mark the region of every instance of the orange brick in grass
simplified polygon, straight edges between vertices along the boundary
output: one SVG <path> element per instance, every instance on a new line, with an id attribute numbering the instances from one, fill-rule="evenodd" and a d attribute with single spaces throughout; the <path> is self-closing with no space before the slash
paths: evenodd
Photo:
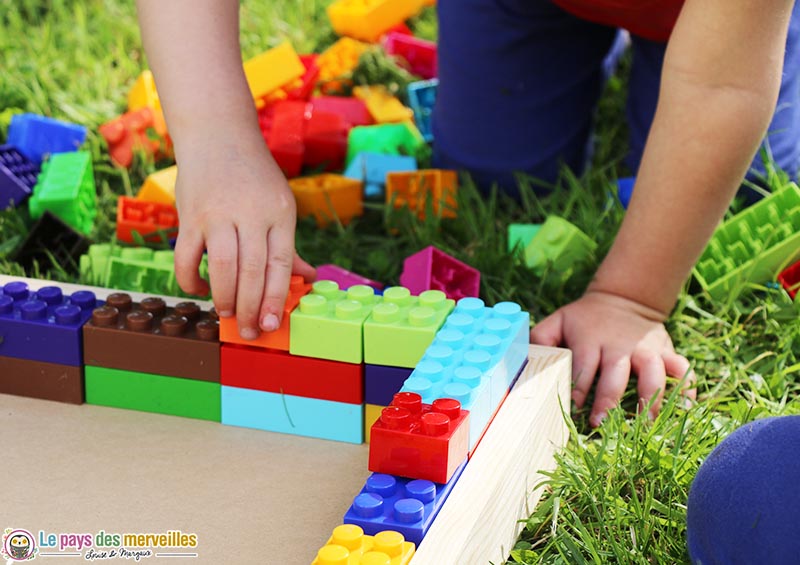
<path id="1" fill-rule="evenodd" d="M 360 216 L 363 212 L 363 187 L 362 182 L 335 174 L 320 174 L 312 176 L 290 179 L 289 184 L 297 202 L 297 217 L 301 218 L 313 215 L 316 219 L 318 226 L 324 227 L 336 218 L 343 224 L 347 224 L 353 217 Z"/>
<path id="2" fill-rule="evenodd" d="M 178 213 L 174 206 L 161 203 L 149 202 L 125 196 L 119 196 L 117 207 L 117 240 L 129 243 L 134 243 L 133 231 L 137 232 L 147 242 L 157 242 L 162 241 L 162 234 L 157 232 L 163 229 L 168 237 L 177 235 L 178 219 Z"/>
<path id="3" fill-rule="evenodd" d="M 388 173 L 386 183 L 386 202 L 396 208 L 408 207 L 417 213 L 420 218 L 424 220 L 428 199 L 432 199 L 432 208 L 435 214 L 443 218 L 455 218 L 457 209 L 456 194 L 458 183 L 457 175 L 455 171 L 431 169 L 417 171 Z"/>

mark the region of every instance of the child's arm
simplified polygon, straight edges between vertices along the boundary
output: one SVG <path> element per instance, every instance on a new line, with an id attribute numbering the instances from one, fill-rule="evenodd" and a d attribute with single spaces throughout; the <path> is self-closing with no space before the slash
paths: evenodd
<path id="1" fill-rule="evenodd" d="M 686 0 L 666 52 L 659 103 L 637 179 L 637 187 L 615 243 L 583 297 L 553 314 L 533 329 L 532 338 L 539 343 L 553 345 L 564 343 L 574 350 L 573 399 L 581 407 L 599 368 L 600 375 L 590 422 L 597 426 L 608 410 L 618 403 L 626 388 L 632 368 L 638 376 L 638 393 L 643 400 L 659 395 L 653 411 L 657 412 L 667 373 L 680 378 L 690 370 L 688 360 L 676 354 L 663 325 L 684 282 L 725 211 L 742 180 L 773 115 L 780 86 L 783 58 L 793 0 Z"/>
<path id="2" fill-rule="evenodd" d="M 208 251 L 209 276 L 215 306 L 221 317 L 236 314 L 240 333 L 246 338 L 256 338 L 259 326 L 268 331 L 278 328 L 292 270 L 312 278 L 314 270 L 294 254 L 295 201 L 285 179 L 270 154 L 259 130 L 254 103 L 243 72 L 239 40 L 238 0 L 137 0 L 143 40 L 157 84 L 179 166 L 176 192 L 181 224 L 176 249 L 176 277 L 184 291 L 203 295 L 208 288 L 197 272 L 204 248 Z"/>

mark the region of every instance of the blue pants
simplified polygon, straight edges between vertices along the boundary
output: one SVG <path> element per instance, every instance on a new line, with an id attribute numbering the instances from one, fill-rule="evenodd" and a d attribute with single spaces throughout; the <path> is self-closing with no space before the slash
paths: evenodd
<path id="1" fill-rule="evenodd" d="M 513 173 L 521 171 L 553 183 L 563 163 L 580 173 L 586 163 L 594 111 L 603 87 L 602 64 L 616 38 L 616 29 L 579 19 L 546 0 L 439 0 L 439 87 L 433 121 L 435 165 L 442 167 L 469 170 L 481 186 L 497 182 L 510 193 L 517 191 Z M 800 1 L 795 6 L 788 39 L 780 99 L 766 139 L 774 159 L 780 167 L 796 178 L 800 164 Z M 633 64 L 627 104 L 630 139 L 629 165 L 636 172 L 655 111 L 666 44 L 633 37 Z M 760 156 L 755 157 L 753 168 L 764 171 Z"/>
<path id="2" fill-rule="evenodd" d="M 741 427 L 718 445 L 702 465 L 695 478 L 690 491 L 687 510 L 687 528 L 688 548 L 692 563 L 706 565 L 750 564 L 779 565 L 800 564 L 800 453 L 797 448 L 800 435 L 800 416 L 787 416 L 758 420 Z"/>

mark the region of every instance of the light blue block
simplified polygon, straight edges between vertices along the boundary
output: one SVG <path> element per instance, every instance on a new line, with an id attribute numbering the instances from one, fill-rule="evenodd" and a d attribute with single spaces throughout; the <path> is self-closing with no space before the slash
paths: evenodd
<path id="1" fill-rule="evenodd" d="M 225 386 L 221 386 L 222 424 L 259 429 L 269 431 L 359 444 L 363 443 L 364 423 L 364 404 L 352 404 Z"/>
<path id="2" fill-rule="evenodd" d="M 382 198 L 385 191 L 386 177 L 389 172 L 400 172 L 417 171 L 416 159 L 412 156 L 390 155 L 368 152 L 361 152 L 356 155 L 344 171 L 345 177 L 361 181 L 365 187 L 365 197 Z"/>
<path id="3" fill-rule="evenodd" d="M 425 141 L 429 142 L 433 141 L 432 120 L 432 116 L 438 88 L 439 80 L 435 78 L 433 79 L 413 82 L 408 85 L 407 92 L 410 106 L 414 113 L 415 122 Z"/>

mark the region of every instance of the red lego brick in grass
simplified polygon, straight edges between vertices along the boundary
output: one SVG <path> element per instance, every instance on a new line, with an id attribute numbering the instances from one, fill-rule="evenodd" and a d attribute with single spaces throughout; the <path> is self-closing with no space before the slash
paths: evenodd
<path id="1" fill-rule="evenodd" d="M 159 133 L 155 120 L 153 111 L 146 107 L 139 110 L 128 112 L 117 118 L 100 126 L 99 132 L 106 140 L 112 160 L 122 167 L 130 167 L 133 161 L 134 150 L 140 150 L 157 158 L 167 154 L 169 143 L 164 132 Z"/>
<path id="2" fill-rule="evenodd" d="M 794 300 L 800 287 L 800 261 L 783 270 L 778 276 L 778 280 L 791 297 Z"/>
<path id="3" fill-rule="evenodd" d="M 300 55 L 300 59 L 305 68 L 305 74 L 293 84 L 286 88 L 287 98 L 291 100 L 308 100 L 310 97 L 316 85 L 320 72 L 320 68 L 316 65 L 317 54 L 309 54 L 305 55 Z"/>
<path id="4" fill-rule="evenodd" d="M 303 101 L 280 101 L 266 107 L 259 111 L 259 124 L 265 140 L 273 156 L 288 179 L 299 175 L 302 167 L 304 151 L 303 136 L 307 107 L 307 103 Z"/>
<path id="5" fill-rule="evenodd" d="M 374 124 L 374 121 L 363 100 L 352 97 L 326 96 L 319 96 L 311 99 L 311 103 L 313 108 L 312 112 L 316 111 L 335 114 L 341 116 L 351 127 Z"/>
<path id="6" fill-rule="evenodd" d="M 363 404 L 363 365 L 338 362 L 291 355 L 286 352 L 223 343 L 221 350 L 221 385 L 353 404 Z"/>
<path id="7" fill-rule="evenodd" d="M 347 150 L 348 134 L 351 128 L 350 124 L 341 116 L 337 114 L 313 109 L 307 116 L 304 128 L 304 135 L 303 140 L 305 149 L 304 158 L 304 164 L 309 167 L 327 171 L 341 170 L 343 168 Z"/>
<path id="8" fill-rule="evenodd" d="M 117 207 L 117 240 L 129 243 L 134 243 L 133 231 L 141 235 L 145 242 L 156 242 L 165 241 L 177 235 L 178 215 L 176 208 L 170 205 L 139 200 L 131 197 L 119 196 Z M 163 237 L 159 230 L 167 232 Z"/>
<path id="9" fill-rule="evenodd" d="M 469 412 L 461 409 L 461 404 L 453 399 L 444 398 L 435 400 L 432 405 L 423 404 L 419 394 L 402 392 L 395 395 L 391 405 L 385 408 L 371 430 L 369 461 L 369 471 L 443 483 L 448 482 L 458 467 L 467 456 L 469 448 Z"/>

